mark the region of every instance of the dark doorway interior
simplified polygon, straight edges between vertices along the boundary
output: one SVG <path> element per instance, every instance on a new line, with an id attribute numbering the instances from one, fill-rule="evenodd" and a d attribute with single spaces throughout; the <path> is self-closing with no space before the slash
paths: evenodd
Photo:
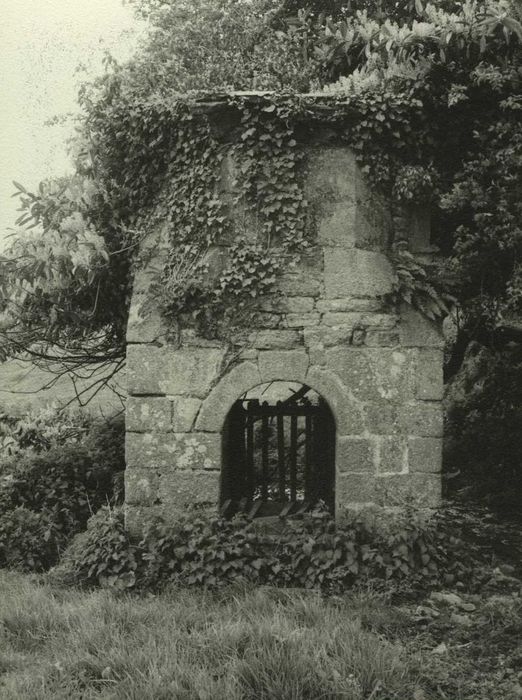
<path id="1" fill-rule="evenodd" d="M 273 382 L 255 388 L 238 399 L 231 408 L 223 430 L 223 461 L 221 499 L 221 513 L 228 517 L 240 512 L 246 512 L 253 517 L 290 515 L 307 511 L 322 501 L 333 514 L 335 499 L 335 421 L 327 404 L 317 393 L 307 386 L 289 382 Z"/>

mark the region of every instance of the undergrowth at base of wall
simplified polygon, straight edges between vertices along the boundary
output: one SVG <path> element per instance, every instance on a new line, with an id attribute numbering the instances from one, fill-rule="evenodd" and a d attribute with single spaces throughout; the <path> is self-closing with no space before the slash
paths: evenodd
<path id="1" fill-rule="evenodd" d="M 91 520 L 87 531 L 76 538 L 51 574 L 53 581 L 68 584 L 126 589 L 157 590 L 172 582 L 182 585 L 215 588 L 234 583 L 246 583 L 288 587 L 301 587 L 338 593 L 358 583 L 370 580 L 377 586 L 401 588 L 405 591 L 458 583 L 465 585 L 473 568 L 473 551 L 459 539 L 454 521 L 441 513 L 430 516 L 406 507 L 401 513 L 391 514 L 380 510 L 346 518 L 342 526 L 337 526 L 328 513 L 318 510 L 297 521 L 288 521 L 279 533 L 269 532 L 243 517 L 225 520 L 197 511 L 186 515 L 173 525 L 158 519 L 147 524 L 141 541 L 133 541 L 126 532 L 122 512 L 103 509 Z"/>

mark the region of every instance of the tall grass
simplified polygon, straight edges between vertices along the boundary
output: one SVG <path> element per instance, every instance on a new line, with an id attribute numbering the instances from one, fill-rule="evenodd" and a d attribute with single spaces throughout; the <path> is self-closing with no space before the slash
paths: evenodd
<path id="1" fill-rule="evenodd" d="M 173 589 L 157 597 L 141 598 L 114 595 L 104 591 L 88 592 L 54 589 L 44 583 L 12 573 L 0 572 L 0 698 L 7 700 L 52 700 L 70 698 L 102 698 L 143 700 L 182 699 L 193 700 L 288 700 L 341 698 L 347 700 L 406 700 L 415 686 L 414 672 L 400 643 L 387 640 L 384 635 L 366 629 L 360 621 L 369 611 L 349 600 L 336 599 L 326 603 L 319 595 L 268 589 L 229 589 L 219 594 Z"/>

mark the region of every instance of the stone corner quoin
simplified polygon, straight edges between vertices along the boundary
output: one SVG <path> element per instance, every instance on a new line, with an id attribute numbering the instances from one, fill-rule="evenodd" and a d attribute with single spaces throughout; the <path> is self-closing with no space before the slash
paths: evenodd
<path id="1" fill-rule="evenodd" d="M 335 512 L 369 503 L 395 504 L 408 493 L 431 508 L 439 502 L 441 490 L 442 414 L 442 329 L 409 307 L 391 310 L 383 306 L 381 296 L 391 291 L 395 273 L 387 255 L 390 238 L 390 215 L 382 201 L 367 187 L 348 147 L 329 144 L 309 149 L 305 190 L 316 219 L 317 241 L 313 254 L 295 269 L 284 273 L 278 282 L 278 296 L 260 303 L 271 306 L 259 327 L 249 327 L 245 344 L 210 343 L 191 331 L 170 333 L 157 314 L 144 318 L 138 313 L 145 293 L 141 285 L 133 295 L 128 332 L 127 363 L 128 399 L 126 411 L 126 510 L 131 528 L 156 511 L 173 517 L 194 503 L 220 504 L 224 423 L 234 402 L 255 386 L 279 380 L 309 385 L 327 402 L 335 421 Z"/>

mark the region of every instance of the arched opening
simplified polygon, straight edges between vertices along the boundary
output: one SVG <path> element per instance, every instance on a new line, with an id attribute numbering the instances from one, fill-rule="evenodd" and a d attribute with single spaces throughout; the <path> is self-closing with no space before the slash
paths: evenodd
<path id="1" fill-rule="evenodd" d="M 227 517 L 244 511 L 253 517 L 294 515 L 306 511 L 323 501 L 333 514 L 335 501 L 335 420 L 327 403 L 316 391 L 306 385 L 293 382 L 275 381 L 256 386 L 238 398 L 229 411 L 223 429 L 223 450 L 221 492 L 221 513 Z"/>

